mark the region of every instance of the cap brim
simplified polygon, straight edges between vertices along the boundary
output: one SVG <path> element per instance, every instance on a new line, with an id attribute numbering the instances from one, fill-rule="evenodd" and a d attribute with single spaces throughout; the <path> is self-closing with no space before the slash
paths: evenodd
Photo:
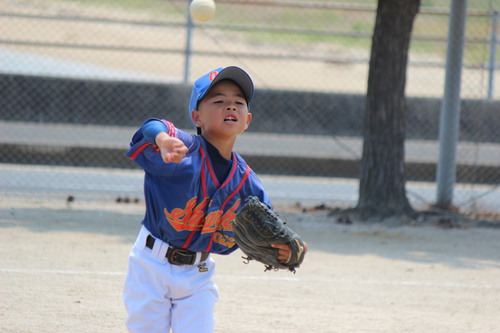
<path id="1" fill-rule="evenodd" d="M 204 97 L 209 90 L 216 84 L 224 80 L 231 80 L 235 82 L 241 89 L 243 93 L 248 104 L 250 104 L 253 97 L 254 90 L 254 86 L 251 78 L 245 71 L 238 67 L 230 66 L 231 67 L 224 68 L 215 78 L 212 82 L 202 98 L 198 99 L 200 100 Z"/>

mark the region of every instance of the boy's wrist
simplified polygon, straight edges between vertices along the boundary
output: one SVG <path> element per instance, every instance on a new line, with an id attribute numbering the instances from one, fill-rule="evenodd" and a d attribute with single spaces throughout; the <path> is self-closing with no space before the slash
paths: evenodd
<path id="1" fill-rule="evenodd" d="M 165 132 L 161 132 L 157 134 L 155 138 L 155 143 L 157 146 L 161 146 L 162 141 L 171 137 Z"/>

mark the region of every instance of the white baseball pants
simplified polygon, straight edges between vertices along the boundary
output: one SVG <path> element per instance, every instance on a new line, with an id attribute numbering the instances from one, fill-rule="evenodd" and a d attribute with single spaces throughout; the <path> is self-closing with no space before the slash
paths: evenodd
<path id="1" fill-rule="evenodd" d="M 171 265 L 164 256 L 169 245 L 157 239 L 152 250 L 146 247 L 146 238 L 149 233 L 143 226 L 130 255 L 127 276 L 125 281 L 123 297 L 128 314 L 126 324 L 129 332 L 140 333 L 138 332 L 151 333 L 158 332 L 167 333 L 171 330 L 175 333 L 210 333 L 214 331 L 214 312 L 215 304 L 218 299 L 218 290 L 212 279 L 216 265 L 210 256 L 205 262 L 190 265 Z"/>

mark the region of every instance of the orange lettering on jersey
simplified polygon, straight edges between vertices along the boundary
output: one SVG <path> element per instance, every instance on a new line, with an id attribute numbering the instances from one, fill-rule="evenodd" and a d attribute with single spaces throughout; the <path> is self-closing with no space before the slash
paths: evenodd
<path id="1" fill-rule="evenodd" d="M 222 232 L 233 230 L 232 222 L 236 216 L 235 211 L 239 207 L 241 200 L 239 199 L 224 213 L 220 210 L 212 212 L 207 215 L 205 213 L 206 208 L 211 198 L 206 198 L 196 206 L 197 198 L 196 196 L 188 201 L 184 209 L 176 208 L 170 212 L 164 207 L 164 213 L 169 223 L 173 226 L 176 231 L 201 231 L 201 233 L 213 233 L 218 230 Z M 218 232 L 215 236 L 214 241 L 228 247 L 234 246 L 234 239 Z"/>
<path id="2" fill-rule="evenodd" d="M 211 233 L 215 231 L 218 223 L 217 223 L 220 219 L 222 212 L 219 210 L 212 212 L 207 215 L 202 229 L 202 233 Z"/>
<path id="3" fill-rule="evenodd" d="M 216 243 L 220 244 L 229 248 L 235 246 L 235 239 L 232 237 L 225 235 L 221 233 L 215 233 L 214 236 L 213 241 Z"/>
<path id="4" fill-rule="evenodd" d="M 205 217 L 205 209 L 210 199 L 206 197 L 200 204 L 196 205 L 197 197 L 194 197 L 188 201 L 185 209 L 177 208 L 173 209 L 170 214 L 166 208 L 164 208 L 164 213 L 169 223 L 173 226 L 176 231 L 187 231 L 200 230 L 203 226 L 203 221 Z"/>
<path id="5" fill-rule="evenodd" d="M 219 210 L 209 213 L 205 219 L 205 222 L 201 233 L 211 233 L 217 230 L 232 231 L 232 222 L 236 216 L 235 211 L 239 206 L 241 200 L 239 198 L 231 208 L 230 208 L 223 214 L 221 210 Z"/>

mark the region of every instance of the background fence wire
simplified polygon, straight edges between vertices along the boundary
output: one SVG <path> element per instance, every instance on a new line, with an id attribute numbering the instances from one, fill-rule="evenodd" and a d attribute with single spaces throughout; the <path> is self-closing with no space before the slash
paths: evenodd
<path id="1" fill-rule="evenodd" d="M 191 130 L 186 111 L 190 86 L 197 77 L 219 66 L 237 65 L 246 69 L 254 80 L 257 91 L 252 109 L 254 120 L 248 132 L 238 141 L 237 150 L 271 186 L 276 196 L 297 190 L 297 183 L 305 183 L 304 177 L 315 177 L 311 182 L 325 185 L 337 178 L 350 179 L 354 193 L 344 198 L 334 186 L 299 190 L 327 204 L 356 202 L 356 181 L 362 146 L 362 115 L 376 5 L 376 1 L 233 1 L 218 0 L 216 16 L 207 23 L 192 22 L 187 13 L 189 1 L 126 0 L 76 1 L 63 0 L 25 1 L 0 0 L 0 122 L 2 195 L 16 194 L 25 197 L 63 196 L 70 191 L 95 182 L 94 192 L 114 196 L 130 193 L 132 186 L 140 192 L 140 172 L 123 155 L 133 132 L 146 119 L 153 116 L 170 119 L 180 128 Z M 461 191 L 456 204 L 472 211 L 497 209 L 500 205 L 498 185 L 500 181 L 500 89 L 498 23 L 499 2 L 492 0 L 468 1 L 461 94 L 463 98 L 457 161 L 457 189 Z M 406 88 L 409 104 L 406 157 L 409 182 L 409 194 L 414 204 L 431 204 L 435 199 L 435 167 L 438 157 L 438 121 L 444 86 L 449 0 L 423 1 L 413 29 Z M 478 203 L 486 199 L 492 203 L 484 207 Z M 96 180 L 88 175 L 104 175 Z M 67 165 L 86 168 L 66 169 Z M 127 175 L 133 178 L 122 178 L 116 175 Z"/>

